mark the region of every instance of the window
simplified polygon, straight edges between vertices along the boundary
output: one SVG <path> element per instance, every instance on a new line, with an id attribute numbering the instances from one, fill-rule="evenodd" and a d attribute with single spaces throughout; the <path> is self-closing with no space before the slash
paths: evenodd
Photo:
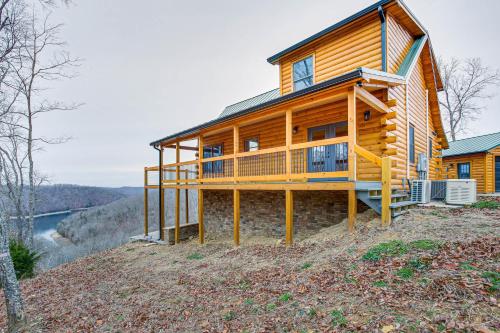
<path id="1" fill-rule="evenodd" d="M 412 125 L 410 125 L 409 130 L 409 154 L 409 162 L 413 164 L 415 163 L 415 139 L 414 126 Z"/>
<path id="2" fill-rule="evenodd" d="M 467 163 L 457 163 L 457 168 L 458 178 L 461 179 L 470 179 L 470 162 L 465 162 Z"/>
<path id="3" fill-rule="evenodd" d="M 216 144 L 218 145 L 204 146 L 203 151 L 203 158 L 209 158 L 214 157 L 223 156 L 223 145 L 221 144 Z M 220 161 L 215 161 L 204 163 L 203 164 L 203 172 L 206 173 L 222 173 L 223 171 L 223 162 L 222 160 Z"/>
<path id="4" fill-rule="evenodd" d="M 433 144 L 432 137 L 429 137 L 429 159 L 433 158 Z"/>
<path id="5" fill-rule="evenodd" d="M 308 87 L 313 85 L 313 58 L 314 57 L 310 56 L 306 58 L 294 63 L 293 66 L 293 75 L 294 91 L 300 90 Z"/>
<path id="6" fill-rule="evenodd" d="M 247 152 L 251 151 L 255 151 L 259 150 L 259 139 L 256 137 L 252 138 L 246 139 L 244 141 L 244 151 Z"/>

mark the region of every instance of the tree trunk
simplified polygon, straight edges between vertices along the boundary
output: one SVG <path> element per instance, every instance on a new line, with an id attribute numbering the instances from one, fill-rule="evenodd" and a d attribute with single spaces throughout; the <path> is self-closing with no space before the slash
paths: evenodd
<path id="1" fill-rule="evenodd" d="M 33 113 L 31 107 L 31 94 L 28 94 L 27 102 L 28 114 L 28 131 L 27 150 L 29 165 L 29 171 L 28 175 L 29 181 L 29 190 L 28 213 L 28 221 L 25 236 L 25 244 L 28 248 L 33 249 L 33 230 L 34 224 L 35 202 L 35 188 L 33 150 Z M 30 88 L 32 83 L 30 82 Z"/>
<path id="2" fill-rule="evenodd" d="M 9 252 L 8 243 L 8 237 L 6 231 L 6 219 L 0 215 L 0 243 L 1 241 L 0 250 L 0 280 L 4 293 L 8 323 L 8 332 L 21 332 L 26 322 L 24 311 L 24 307 L 18 282 L 16 276 L 12 259 Z"/>

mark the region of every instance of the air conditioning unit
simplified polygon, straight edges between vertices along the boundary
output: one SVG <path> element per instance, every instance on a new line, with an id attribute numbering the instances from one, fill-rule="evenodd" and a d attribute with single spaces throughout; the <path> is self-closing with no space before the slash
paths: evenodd
<path id="1" fill-rule="evenodd" d="M 414 180 L 412 181 L 411 192 L 411 201 L 419 203 L 426 203 L 430 202 L 431 198 L 431 181 L 429 180 Z"/>
<path id="2" fill-rule="evenodd" d="M 451 204 L 456 204 L 460 205 L 467 204 L 472 204 L 476 202 L 476 188 L 477 184 L 475 179 L 453 179 L 447 180 L 446 193 L 446 203 Z"/>

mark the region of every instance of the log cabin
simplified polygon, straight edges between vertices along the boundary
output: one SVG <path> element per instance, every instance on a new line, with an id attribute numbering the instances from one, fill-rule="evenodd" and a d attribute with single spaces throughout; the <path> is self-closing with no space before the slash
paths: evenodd
<path id="1" fill-rule="evenodd" d="M 195 190 L 198 196 L 198 234 L 200 243 L 204 243 L 205 235 L 226 232 L 231 233 L 237 246 L 240 242 L 240 229 L 250 233 L 257 229 L 285 239 L 287 244 L 292 244 L 294 235 L 309 228 L 328 226 L 347 218 L 349 230 L 355 230 L 357 212 L 369 208 L 380 214 L 383 226 L 415 204 L 407 198 L 407 182 L 423 175 L 417 172 L 418 159 L 424 159 L 428 170 L 423 176 L 429 180 L 440 178 L 442 171 L 440 151 L 448 146 L 441 118 L 437 95 L 442 83 L 428 32 L 401 0 L 382 0 L 269 57 L 268 63 L 279 67 L 279 86 L 275 89 L 228 106 L 212 120 L 166 136 L 149 144 L 159 152 L 158 166 L 145 167 L 145 235 L 148 233 L 147 189 L 160 189 L 159 238 L 165 240 L 165 210 L 175 216 L 175 243 L 180 241 L 180 219 L 181 191 Z M 175 191 L 175 203 L 165 208 L 164 191 Z M 165 164 L 163 152 L 168 149 L 175 149 L 175 160 Z M 191 160 L 181 160 L 181 151 L 197 152 Z M 148 173 L 158 174 L 158 184 L 151 184 Z"/>
<path id="2" fill-rule="evenodd" d="M 443 178 L 448 179 L 475 179 L 477 183 L 477 193 L 491 193 L 500 192 L 500 132 L 486 135 L 478 136 L 450 142 L 449 149 L 443 150 L 442 156 L 443 162 Z"/>

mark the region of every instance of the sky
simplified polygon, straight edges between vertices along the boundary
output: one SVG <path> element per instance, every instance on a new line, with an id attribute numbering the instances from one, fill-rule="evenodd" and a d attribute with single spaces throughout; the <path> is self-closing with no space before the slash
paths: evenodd
<path id="1" fill-rule="evenodd" d="M 36 120 L 37 135 L 48 137 L 68 136 L 72 139 L 63 144 L 46 146 L 37 156 L 38 169 L 50 178 L 51 183 L 66 183 L 99 186 L 141 186 L 143 181 L 143 166 L 157 164 L 157 152 L 148 145 L 151 141 L 215 118 L 225 106 L 278 87 L 278 67 L 266 63 L 268 57 L 375 2 L 371 0 L 259 0 L 249 1 L 239 0 L 189 1 L 149 0 L 139 3 L 134 0 L 74 0 L 74 4 L 54 10 L 52 21 L 65 23 L 61 36 L 68 44 L 66 48 L 74 56 L 85 59 L 78 69 L 79 75 L 68 81 L 54 83 L 47 96 L 70 103 L 85 103 L 77 110 L 45 114 Z M 407 0 L 406 4 L 429 31 L 435 53 L 445 59 L 479 57 L 491 68 L 500 68 L 499 20 L 500 0 L 482 0 L 471 7 L 468 0 Z M 486 102 L 481 118 L 471 124 L 467 137 L 500 131 L 500 87 L 490 91 L 497 96 Z"/>

